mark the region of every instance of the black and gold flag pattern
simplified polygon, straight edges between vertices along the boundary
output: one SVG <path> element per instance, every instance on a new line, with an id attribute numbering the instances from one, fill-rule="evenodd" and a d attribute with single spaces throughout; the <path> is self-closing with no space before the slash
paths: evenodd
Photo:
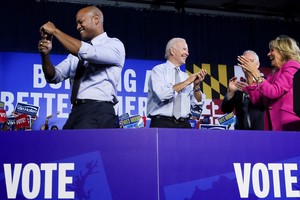
<path id="1" fill-rule="evenodd" d="M 192 64 L 187 64 L 186 67 L 186 71 L 189 75 L 195 73 L 199 72 L 201 68 L 206 70 L 208 73 L 206 77 L 200 86 L 201 86 L 202 91 L 206 96 L 207 99 L 223 99 L 227 92 L 228 80 L 234 76 L 234 67 L 227 67 L 226 65 L 220 64 L 216 65 L 206 64 L 205 63 L 200 65 Z"/>

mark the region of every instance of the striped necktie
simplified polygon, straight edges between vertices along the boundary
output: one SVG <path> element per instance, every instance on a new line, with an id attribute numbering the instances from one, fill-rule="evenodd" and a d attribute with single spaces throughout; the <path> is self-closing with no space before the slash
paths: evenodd
<path id="1" fill-rule="evenodd" d="M 76 70 L 75 77 L 74 75 L 74 80 L 72 88 L 71 99 L 71 103 L 73 104 L 77 97 L 81 81 L 81 77 L 82 77 L 85 71 L 84 62 L 83 60 L 79 60 Z M 86 42 L 90 44 L 93 45 L 91 41 Z"/>
<path id="2" fill-rule="evenodd" d="M 82 75 L 84 74 L 85 68 L 83 64 L 84 64 L 84 61 L 83 60 L 79 60 L 76 71 L 73 84 L 72 88 L 71 99 L 71 103 L 73 104 L 77 97 Z"/>

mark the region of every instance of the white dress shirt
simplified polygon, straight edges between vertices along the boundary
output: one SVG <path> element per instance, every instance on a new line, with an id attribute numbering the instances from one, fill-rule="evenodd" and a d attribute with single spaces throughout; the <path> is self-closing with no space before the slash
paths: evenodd
<path id="1" fill-rule="evenodd" d="M 78 57 L 69 54 L 67 58 L 60 63 L 55 67 L 56 73 L 55 77 L 51 82 L 57 83 L 69 78 L 72 86 L 79 58 L 84 61 L 84 67 L 86 67 L 85 72 L 82 77 L 77 97 L 79 99 L 91 99 L 111 102 L 115 104 L 118 102 L 117 97 L 117 86 L 120 81 L 121 73 L 125 60 L 125 49 L 123 43 L 116 38 L 109 38 L 105 32 L 94 38 L 91 42 L 92 44 L 82 41 L 82 45 L 78 53 Z"/>
<path id="2" fill-rule="evenodd" d="M 194 96 L 193 88 L 193 84 L 189 85 L 178 93 L 173 90 L 173 85 L 175 85 L 175 67 L 169 60 L 165 63 L 158 65 L 153 68 L 149 79 L 148 86 L 147 114 L 147 116 L 151 116 L 160 115 L 169 117 L 173 117 L 173 106 L 175 97 L 180 94 L 183 101 L 181 111 L 181 117 L 186 118 L 190 117 L 190 109 L 191 105 L 198 104 L 202 104 L 205 98 L 205 97 L 202 93 L 202 101 L 198 103 Z M 180 80 L 183 81 L 188 78 L 188 74 L 180 70 Z"/>

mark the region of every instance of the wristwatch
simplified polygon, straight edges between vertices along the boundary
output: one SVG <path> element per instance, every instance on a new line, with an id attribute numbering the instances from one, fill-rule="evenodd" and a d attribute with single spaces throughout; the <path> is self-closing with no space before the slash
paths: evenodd
<path id="1" fill-rule="evenodd" d="M 258 84 L 264 81 L 264 78 L 261 76 L 257 77 L 255 77 L 255 82 L 259 83 Z"/>
<path id="2" fill-rule="evenodd" d="M 197 92 L 201 90 L 200 86 L 198 85 L 199 86 L 194 86 L 193 90 L 195 91 L 193 92 Z"/>

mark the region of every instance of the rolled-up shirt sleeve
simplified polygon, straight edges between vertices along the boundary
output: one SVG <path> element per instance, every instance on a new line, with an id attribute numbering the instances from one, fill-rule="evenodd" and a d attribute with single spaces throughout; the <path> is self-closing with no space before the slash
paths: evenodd
<path id="1" fill-rule="evenodd" d="M 86 68 L 81 77 L 81 81 L 77 97 L 83 99 L 90 99 L 104 101 L 109 101 L 115 104 L 118 102 L 117 97 L 117 87 L 120 81 L 121 76 L 121 72 L 125 62 L 125 49 L 123 43 L 116 38 L 109 38 L 105 32 L 94 38 L 91 42 L 92 44 L 83 41 L 78 53 L 77 56 L 69 54 L 67 58 L 60 63 L 55 68 L 56 74 L 52 82 L 57 83 L 69 78 L 72 86 L 74 79 L 76 73 L 79 59 L 83 61 L 83 66 Z"/>
<path id="2" fill-rule="evenodd" d="M 52 83 L 56 83 L 55 84 L 63 81 L 69 78 L 72 73 L 72 66 L 77 65 L 75 62 L 78 62 L 78 59 L 74 56 L 71 54 L 69 54 L 66 59 L 65 59 L 57 65 L 56 64 L 55 70 L 56 72 L 54 78 L 50 81 L 48 82 Z"/>
<path id="3" fill-rule="evenodd" d="M 112 38 L 109 42 L 105 42 L 100 44 L 97 44 L 93 45 L 82 41 L 82 45 L 80 49 L 79 48 L 78 56 L 81 60 L 85 60 L 92 63 L 99 64 L 109 64 L 119 66 L 123 66 L 125 61 L 124 59 L 125 57 L 125 49 L 123 43 L 118 40 L 119 39 Z"/>
<path id="4" fill-rule="evenodd" d="M 152 71 L 151 81 L 153 85 L 153 88 L 155 88 L 155 90 L 153 90 L 155 94 L 161 102 L 174 98 L 175 93 L 176 93 L 173 89 L 174 82 L 173 84 L 172 81 L 172 80 L 168 74 L 168 72 L 162 72 L 166 69 L 160 68 L 154 68 Z"/>

